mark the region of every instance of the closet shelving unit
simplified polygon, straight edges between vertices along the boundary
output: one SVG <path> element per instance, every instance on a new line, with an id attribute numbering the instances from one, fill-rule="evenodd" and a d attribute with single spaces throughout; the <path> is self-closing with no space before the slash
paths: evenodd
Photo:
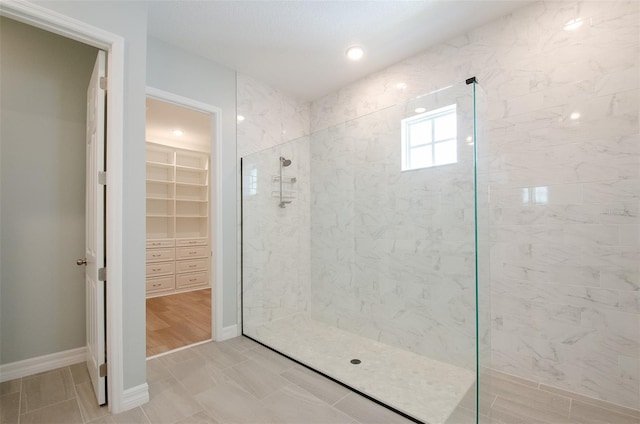
<path id="1" fill-rule="evenodd" d="M 206 287 L 210 286 L 209 273 L 209 266 L 211 254 L 209 239 L 209 153 L 192 151 L 147 142 L 146 178 L 146 218 L 147 234 L 146 253 L 147 267 L 146 282 L 147 296 L 157 296 Z"/>

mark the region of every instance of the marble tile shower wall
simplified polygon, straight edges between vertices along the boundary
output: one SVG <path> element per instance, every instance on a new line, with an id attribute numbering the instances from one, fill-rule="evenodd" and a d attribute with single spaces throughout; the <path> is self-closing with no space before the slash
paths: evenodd
<path id="1" fill-rule="evenodd" d="M 238 158 L 305 136 L 310 134 L 310 103 L 300 101 L 251 77 L 241 74 L 237 74 L 237 114 L 245 119 L 238 122 L 237 131 Z"/>
<path id="2" fill-rule="evenodd" d="M 640 409 L 640 215 L 640 141 L 638 123 L 639 74 L 639 2 L 631 1 L 538 2 L 441 45 L 428 50 L 312 103 L 311 128 L 313 132 L 476 75 L 487 94 L 489 106 L 489 172 L 491 188 L 492 273 L 492 365 L 499 370 L 626 406 Z M 571 32 L 564 29 L 564 24 L 577 17 L 584 19 L 582 25 Z M 365 296 L 359 308 L 375 311 Z M 359 330 L 366 335 L 376 330 L 365 326 Z M 347 164 L 334 172 L 349 172 Z"/>
<path id="3" fill-rule="evenodd" d="M 245 252 L 243 267 L 243 289 L 244 329 L 247 335 L 255 336 L 253 329 L 267 322 L 305 312 L 309 296 L 309 165 L 309 143 L 307 136 L 294 142 L 286 143 L 243 158 L 243 248 Z M 293 162 L 283 170 L 284 191 L 290 201 L 283 209 L 279 205 L 279 156 L 289 159 Z"/>
<path id="4" fill-rule="evenodd" d="M 262 323 L 305 311 L 309 296 L 309 144 L 307 136 L 309 132 L 309 103 L 302 103 L 267 85 L 245 75 L 238 74 L 237 85 L 238 115 L 244 117 L 237 125 L 238 159 L 245 157 L 243 164 L 244 206 L 244 241 L 245 257 L 243 283 L 244 328 L 248 335 L 252 335 L 251 330 Z M 275 178 L 279 173 L 279 156 L 291 159 L 293 164 L 285 168 L 285 178 L 296 178 L 296 183 L 286 183 L 285 189 L 296 191 L 295 198 L 284 208 L 279 208 L 279 199 L 275 196 L 279 189 L 279 183 Z M 294 138 L 300 138 L 297 142 L 282 144 Z"/>
<path id="5" fill-rule="evenodd" d="M 462 85 L 434 96 L 380 111 L 313 134 L 311 142 L 311 318 L 384 343 L 469 369 L 475 368 L 475 338 L 473 146 L 465 143 L 459 147 L 457 163 L 423 170 L 401 172 L 400 122 L 419 106 L 431 110 L 457 103 L 458 133 L 463 140 L 473 133 L 473 103 L 471 87 Z"/>

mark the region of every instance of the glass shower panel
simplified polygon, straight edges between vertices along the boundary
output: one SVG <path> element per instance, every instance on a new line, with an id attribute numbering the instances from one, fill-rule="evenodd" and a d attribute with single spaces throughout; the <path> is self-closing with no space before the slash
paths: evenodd
<path id="1" fill-rule="evenodd" d="M 276 147 L 243 158 L 243 330 L 244 334 L 366 395 L 415 420 L 432 423 L 473 423 L 476 419 L 476 397 L 475 386 L 478 355 L 476 339 L 476 147 L 474 85 L 460 84 L 381 110 Z M 290 201 L 281 205 L 280 196 Z M 284 167 L 282 158 L 291 162 Z"/>
<path id="2" fill-rule="evenodd" d="M 473 88 L 474 92 L 475 111 L 474 138 L 475 160 L 476 228 L 476 264 L 477 268 L 476 283 L 476 306 L 477 320 L 476 324 L 477 338 L 477 372 L 476 383 L 467 395 L 467 402 L 471 396 L 476 396 L 476 422 L 480 422 L 482 414 L 486 416 L 493 400 L 492 391 L 486 389 L 491 383 L 489 378 L 491 363 L 491 279 L 490 242 L 489 163 L 490 159 L 486 116 L 488 105 L 486 94 L 478 84 L 474 84 Z M 451 417 L 451 424 L 456 423 Z"/>

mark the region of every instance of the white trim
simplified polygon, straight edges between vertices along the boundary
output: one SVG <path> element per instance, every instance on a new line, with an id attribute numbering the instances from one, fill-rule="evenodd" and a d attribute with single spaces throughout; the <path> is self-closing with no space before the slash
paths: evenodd
<path id="1" fill-rule="evenodd" d="M 112 46 L 114 39 L 119 37 L 111 33 L 43 7 L 24 0 L 0 0 L 0 15 L 4 16 L 41 29 L 105 50 L 109 51 Z"/>
<path id="2" fill-rule="evenodd" d="M 18 378 L 26 377 L 34 374 L 53 370 L 62 367 L 85 362 L 86 360 L 86 348 L 82 347 L 28 359 L 6 364 L 0 365 L 0 383 Z"/>
<path id="3" fill-rule="evenodd" d="M 231 326 L 225 327 L 222 329 L 221 338 L 217 339 L 217 341 L 221 341 L 226 340 L 237 337 L 240 335 L 238 331 L 239 328 L 237 324 Z"/>
<path id="4" fill-rule="evenodd" d="M 210 199 L 214 199 L 212 211 L 213 217 L 210 229 L 210 238 L 213 244 L 213 253 L 211 261 L 211 267 L 214 277 L 211 285 L 212 289 L 212 336 L 215 341 L 225 340 L 230 337 L 225 337 L 225 330 L 222 326 L 223 322 L 223 245 L 222 196 L 223 192 L 222 183 L 222 109 L 218 107 L 151 87 L 147 87 L 146 93 L 148 97 L 172 103 L 212 115 L 212 127 L 211 154 L 216 163 L 214 173 L 210 173 L 210 180 L 213 179 L 213 184 L 210 184 Z"/>
<path id="5" fill-rule="evenodd" d="M 204 344 L 208 343 L 213 342 L 213 339 L 208 339 L 203 341 L 202 341 L 191 344 L 177 348 L 172 350 L 147 357 L 147 361 L 160 357 L 174 353 L 180 351 L 188 349 Z"/>
<path id="6" fill-rule="evenodd" d="M 109 278 L 106 303 L 107 349 L 109 382 L 107 389 L 109 402 L 108 407 L 113 414 L 123 411 L 124 381 L 122 319 L 122 256 L 123 212 L 122 208 L 123 186 L 123 167 L 122 169 L 124 134 L 124 96 L 125 40 L 120 36 L 23 0 L 0 0 L 0 15 L 28 24 L 107 51 L 108 55 L 107 61 L 109 80 L 109 87 L 107 111 L 107 161 L 109 165 L 107 176 L 107 194 L 106 219 L 110 229 L 106 236 L 107 250 L 107 267 L 109 271 Z"/>
<path id="7" fill-rule="evenodd" d="M 149 392 L 148 385 L 149 384 L 145 383 L 125 390 L 122 395 L 121 404 L 122 410 L 124 411 L 143 405 L 149 401 Z"/>

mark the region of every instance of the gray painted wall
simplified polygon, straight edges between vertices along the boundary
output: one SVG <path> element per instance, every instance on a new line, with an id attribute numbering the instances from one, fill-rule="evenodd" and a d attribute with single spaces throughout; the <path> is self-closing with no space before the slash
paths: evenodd
<path id="1" fill-rule="evenodd" d="M 1 235 L 0 240 L 1 259 L 0 288 L 0 363 L 4 364 L 84 346 L 85 342 L 84 268 L 76 265 L 74 260 L 84 256 L 85 147 L 86 91 L 97 52 L 95 48 L 4 18 L 0 18 L 0 107 L 1 111 L 0 140 Z"/>
<path id="2" fill-rule="evenodd" d="M 223 191 L 222 195 L 223 243 L 224 248 L 223 265 L 223 328 L 237 324 L 237 280 L 237 186 L 238 164 L 236 156 L 236 73 L 232 70 L 203 58 L 181 50 L 154 38 L 149 38 L 147 53 L 147 84 L 151 87 L 222 108 L 222 179 Z M 212 162 L 216 162 L 212 155 Z"/>
<path id="3" fill-rule="evenodd" d="M 122 205 L 123 213 L 123 249 L 121 253 L 123 264 L 123 291 L 122 295 L 123 319 L 123 344 L 124 390 L 146 383 L 145 320 L 145 146 L 144 140 L 145 130 L 146 45 L 147 21 L 147 7 L 143 2 L 77 1 L 37 1 L 38 5 L 118 35 L 125 39 L 124 141 L 123 150 L 123 175 L 124 179 Z"/>

